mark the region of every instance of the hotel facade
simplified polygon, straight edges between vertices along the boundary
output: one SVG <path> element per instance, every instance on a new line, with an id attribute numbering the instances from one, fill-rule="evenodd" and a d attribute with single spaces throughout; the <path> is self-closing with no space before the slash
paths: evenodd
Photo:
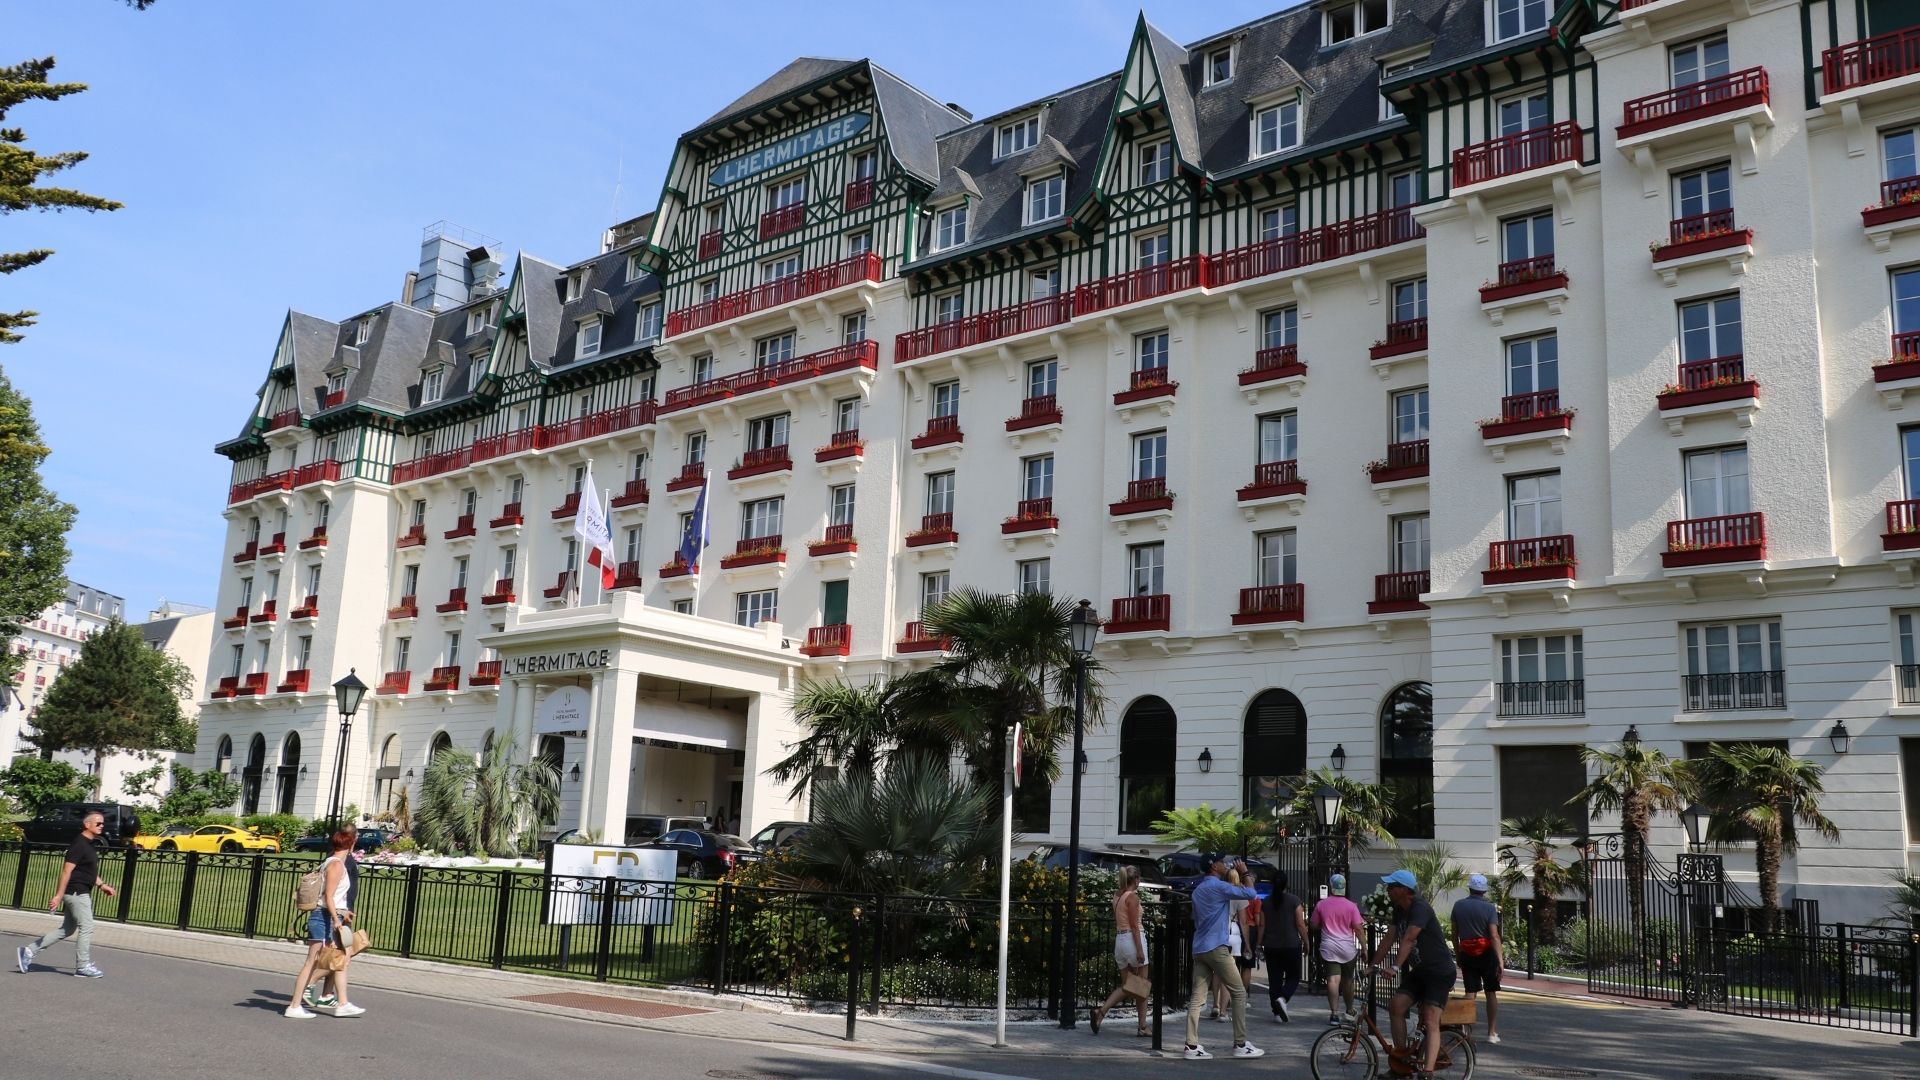
<path id="1" fill-rule="evenodd" d="M 478 752 L 500 738 L 561 768 L 564 826 L 623 836 L 634 814 L 740 815 L 744 832 L 806 811 L 761 773 L 797 735 L 789 702 L 802 680 L 880 678 L 939 656 L 918 612 L 958 586 L 1091 598 L 1102 613 L 1107 708 L 1086 739 L 1086 842 L 1153 848 L 1146 825 L 1171 805 L 1265 805 L 1277 778 L 1328 765 L 1394 786 L 1402 842 L 1443 841 L 1484 869 L 1504 818 L 1557 812 L 1571 837 L 1611 827 L 1564 803 L 1586 780 L 1578 749 L 1635 736 L 1680 758 L 1727 740 L 1769 740 L 1822 764 L 1841 843 L 1807 842 L 1784 869 L 1787 896 L 1821 901 L 1825 919 L 1873 918 L 1889 872 L 1911 870 L 1920 833 L 1920 396 L 1920 155 L 1920 11 L 1888 0 L 1325 0 L 1179 45 L 1141 18 L 1119 71 L 978 118 L 866 61 L 795 60 L 679 139 L 656 212 L 608 230 L 596 257 L 561 266 L 449 226 L 431 228 L 401 300 L 337 321 L 290 312 L 245 429 L 218 449 L 234 462 L 200 758 L 243 778 L 245 809 L 324 813 L 339 743 L 329 684 L 352 669 L 373 686 L 347 744 L 345 802 L 388 807 L 442 746 Z M 608 506 L 618 573 L 610 591 L 589 575 L 573 528 L 588 484 Z M 1022 797 L 1028 839 L 1065 839 L 1068 785 Z M 708 526 L 693 566 L 677 555 L 691 520 Z M 1680 846 L 1677 822 L 1659 821 L 1661 852 Z"/>

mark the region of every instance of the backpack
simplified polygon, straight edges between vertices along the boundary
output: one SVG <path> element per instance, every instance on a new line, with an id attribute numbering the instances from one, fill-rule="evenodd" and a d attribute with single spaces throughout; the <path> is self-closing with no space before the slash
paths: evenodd
<path id="1" fill-rule="evenodd" d="M 319 868 L 309 872 L 298 879 L 294 892 L 294 898 L 296 909 L 301 912 L 310 912 L 320 907 L 325 881 L 326 865 L 324 861 Z"/>

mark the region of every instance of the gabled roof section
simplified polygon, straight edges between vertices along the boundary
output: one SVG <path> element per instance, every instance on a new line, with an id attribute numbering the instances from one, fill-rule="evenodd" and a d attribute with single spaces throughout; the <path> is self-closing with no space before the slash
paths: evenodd
<path id="1" fill-rule="evenodd" d="M 869 60 L 874 93 L 894 158 L 903 169 L 931 187 L 939 182 L 938 138 L 966 125 L 969 121 L 954 110 Z"/>
<path id="2" fill-rule="evenodd" d="M 701 123 L 698 128 L 707 128 L 770 104 L 793 92 L 835 75 L 864 61 L 800 56 Z"/>
<path id="3" fill-rule="evenodd" d="M 1134 45 L 1129 60 L 1129 76 L 1135 67 L 1152 66 L 1153 79 L 1160 91 L 1159 103 L 1167 115 L 1177 155 L 1180 161 L 1197 164 L 1201 161 L 1200 144 L 1193 98 L 1186 77 L 1190 54 L 1146 20 L 1142 13 L 1137 25 Z M 1116 116 L 1127 112 L 1116 101 Z M 1152 102 L 1139 102 L 1135 107 L 1144 107 Z"/>

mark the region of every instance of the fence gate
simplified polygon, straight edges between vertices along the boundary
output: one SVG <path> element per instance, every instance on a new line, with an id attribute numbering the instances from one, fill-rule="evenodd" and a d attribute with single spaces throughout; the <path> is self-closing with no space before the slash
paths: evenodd
<path id="1" fill-rule="evenodd" d="M 1589 990 L 1597 992 L 1660 1001 L 1685 1001 L 1689 996 L 1688 973 L 1697 967 L 1692 961 L 1712 954 L 1705 936 L 1727 904 L 1727 887 L 1720 855 L 1682 854 L 1672 869 L 1661 865 L 1632 838 L 1616 834 L 1595 839 L 1595 847 L 1588 859 L 1588 897 L 1585 934 Z"/>

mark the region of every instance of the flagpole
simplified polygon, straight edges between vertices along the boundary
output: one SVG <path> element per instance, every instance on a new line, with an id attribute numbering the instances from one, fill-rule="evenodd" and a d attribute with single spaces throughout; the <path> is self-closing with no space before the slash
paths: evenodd
<path id="1" fill-rule="evenodd" d="M 602 514 L 606 516 L 606 525 L 609 535 L 609 546 L 611 550 L 612 537 L 610 512 L 612 508 L 610 489 L 603 489 L 603 496 L 601 504 Z M 609 601 L 605 582 L 604 570 L 601 576 L 600 602 L 605 603 Z M 617 570 L 618 562 L 616 557 L 615 564 Z"/>

